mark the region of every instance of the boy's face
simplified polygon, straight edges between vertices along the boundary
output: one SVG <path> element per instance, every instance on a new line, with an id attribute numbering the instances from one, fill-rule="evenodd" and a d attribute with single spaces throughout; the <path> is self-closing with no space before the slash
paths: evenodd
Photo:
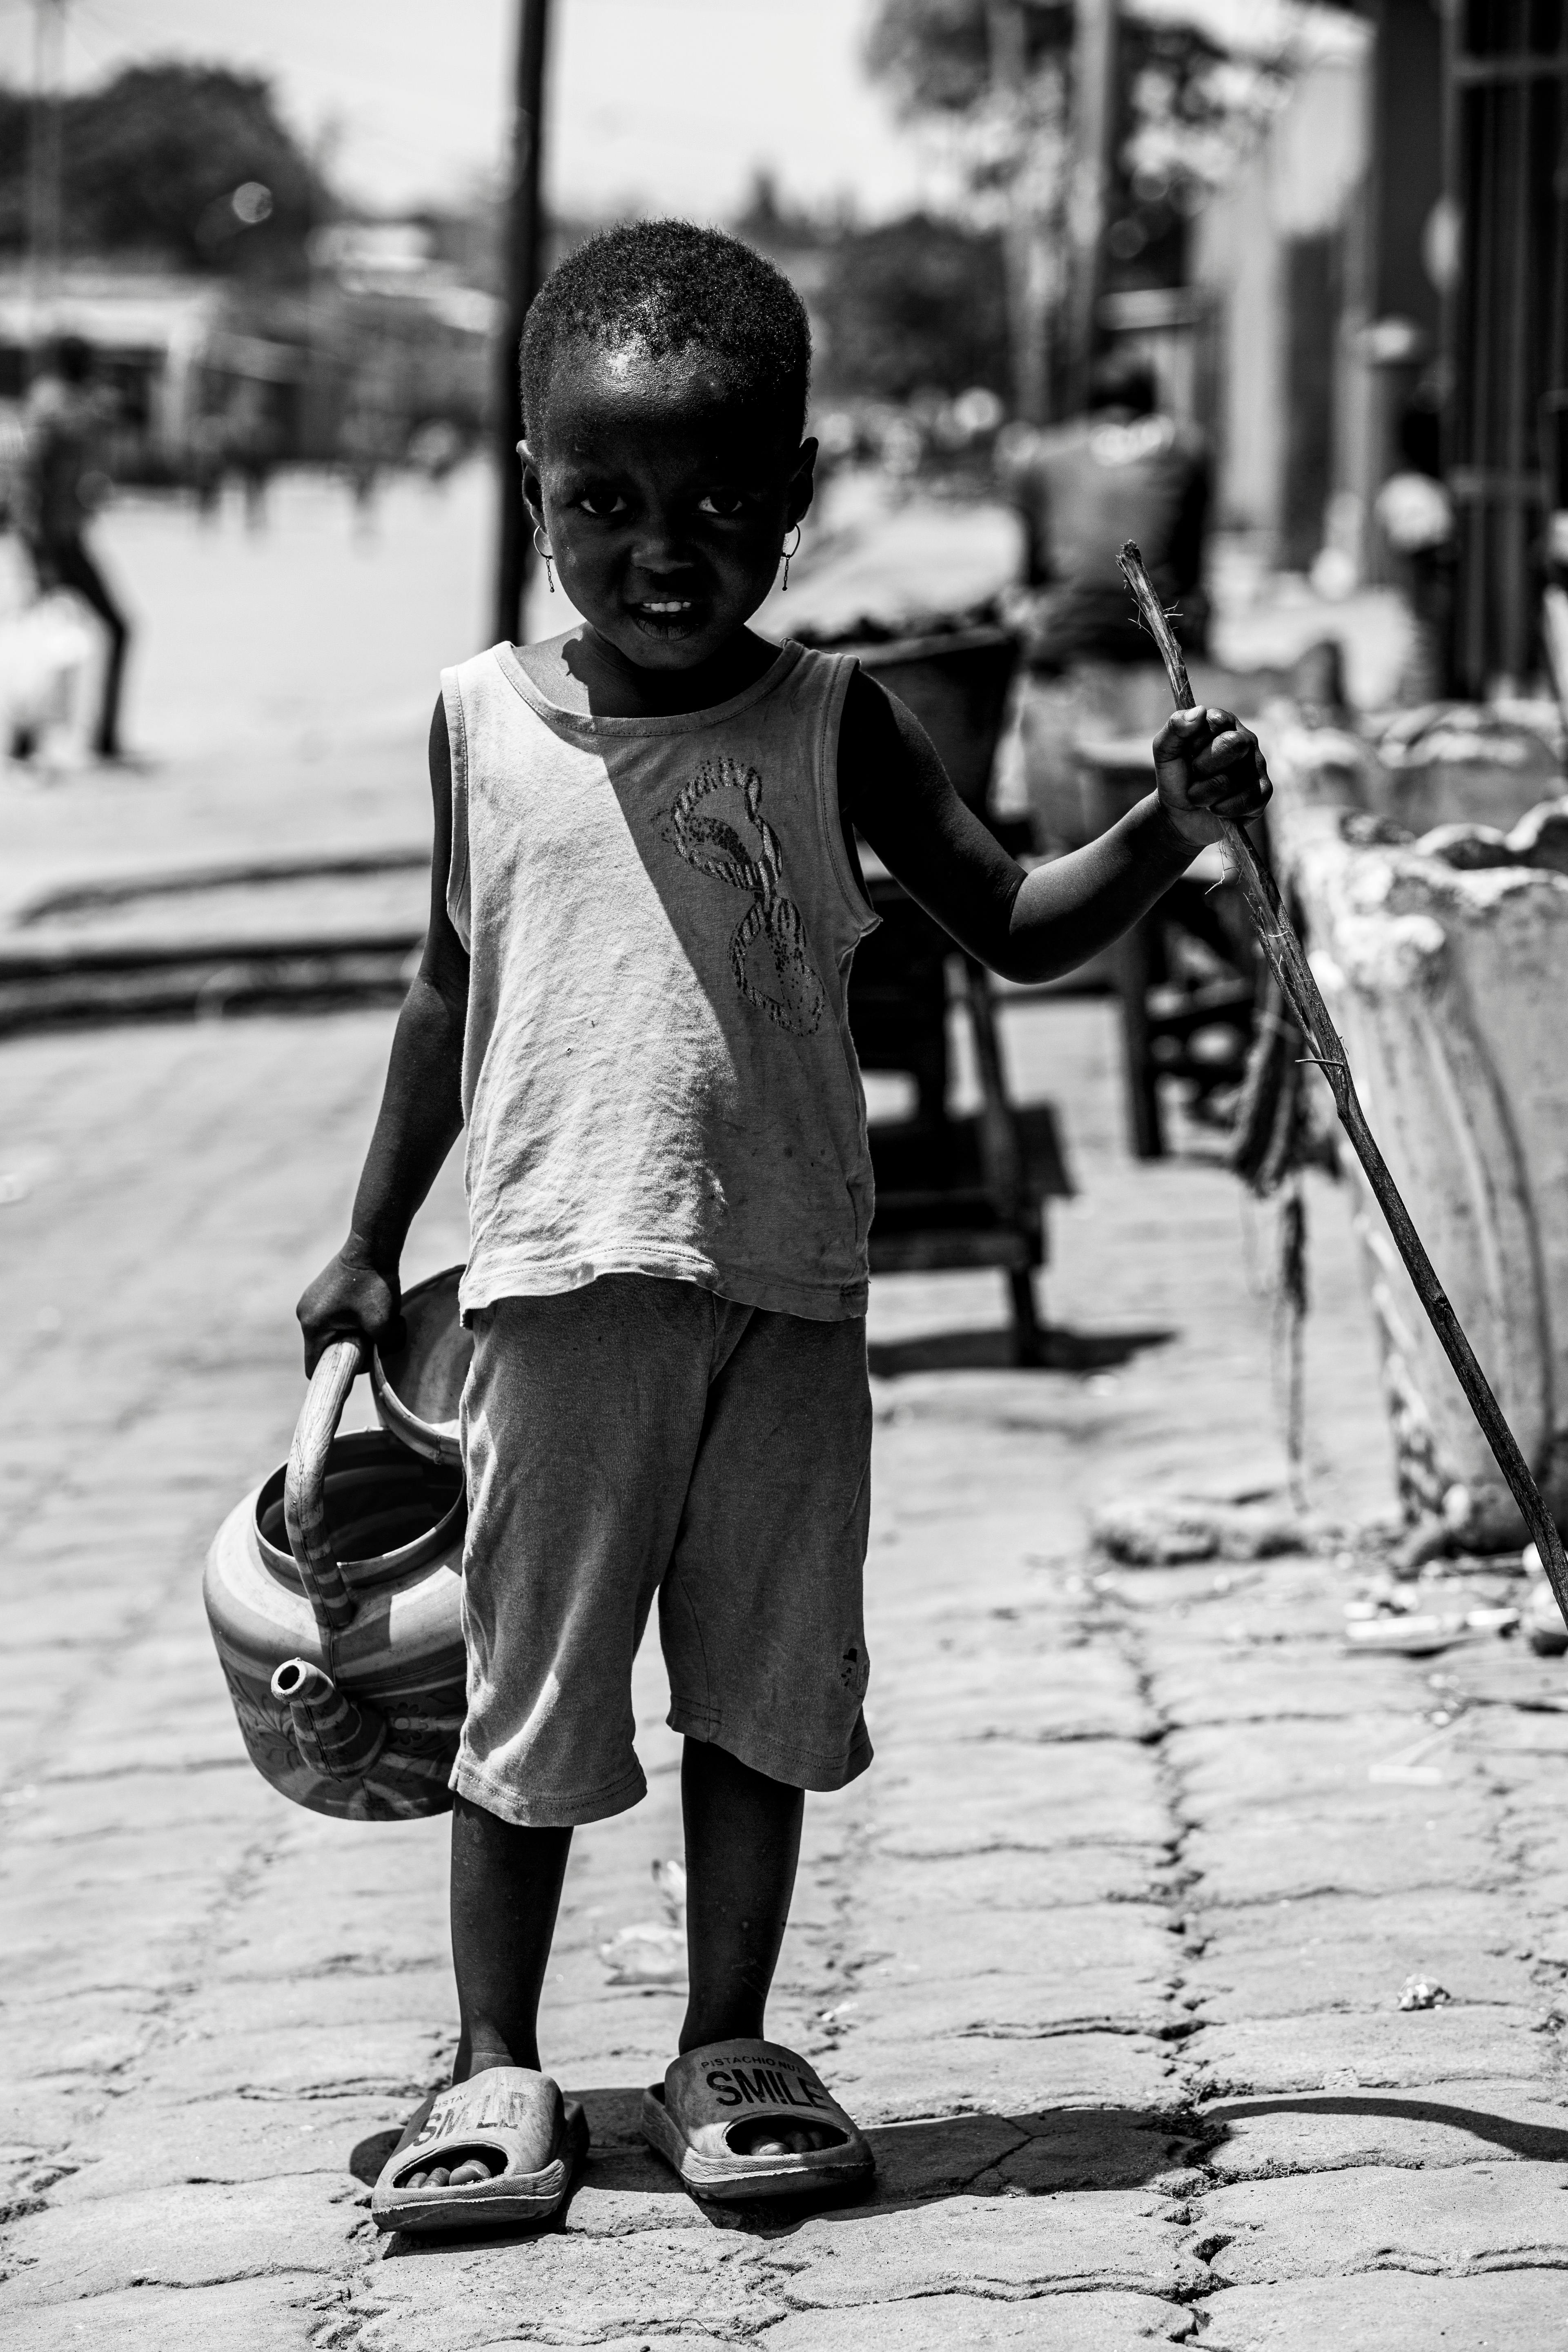
<path id="1" fill-rule="evenodd" d="M 691 670 L 718 654 L 764 600 L 775 578 L 784 540 L 809 506 L 816 444 L 781 435 L 777 417 L 741 404 L 714 358 L 693 351 L 655 359 L 638 348 L 610 351 L 579 342 L 558 358 L 542 428 L 521 450 L 524 494 L 536 522 L 542 522 L 565 593 L 597 634 L 639 667 Z"/>

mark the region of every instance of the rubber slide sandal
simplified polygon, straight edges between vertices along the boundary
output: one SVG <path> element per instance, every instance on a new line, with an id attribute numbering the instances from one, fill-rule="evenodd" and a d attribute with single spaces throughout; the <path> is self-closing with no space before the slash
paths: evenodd
<path id="1" fill-rule="evenodd" d="M 424 2233 L 512 2226 L 537 2226 L 552 2219 L 566 2200 L 589 2143 L 585 2115 L 579 2103 L 565 2100 L 552 2079 L 529 2068 L 494 2067 L 434 2094 L 415 2112 L 380 2175 L 372 2199 L 372 2217 L 379 2230 Z M 455 2186 L 431 2185 L 426 2176 L 435 2169 L 457 2170 L 468 2161 L 486 2165 L 489 2176 Z M 535 2161 L 541 2145 L 551 2150 L 542 2167 Z M 426 2175 L 419 2187 L 406 2185 Z"/>
<path id="2" fill-rule="evenodd" d="M 855 2124 L 832 2097 L 809 2064 L 784 2046 L 750 2038 L 709 2044 L 671 2063 L 662 2085 L 649 2086 L 642 2100 L 641 2126 L 645 2138 L 695 2195 L 717 2202 L 797 2197 L 851 2188 L 872 2178 L 874 2155 Z M 797 2153 L 753 2155 L 740 2153 L 730 2145 L 730 2134 L 742 2122 L 797 2126 L 807 2122 L 829 2127 L 838 2136 L 830 2146 Z"/>

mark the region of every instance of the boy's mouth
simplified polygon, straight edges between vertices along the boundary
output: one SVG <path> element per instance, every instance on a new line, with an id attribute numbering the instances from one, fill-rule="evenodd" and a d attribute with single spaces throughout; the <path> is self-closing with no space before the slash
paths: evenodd
<path id="1" fill-rule="evenodd" d="M 629 604 L 630 617 L 639 631 L 649 639 L 666 642 L 683 640 L 703 630 L 708 614 L 701 599 L 689 596 L 640 599 Z"/>

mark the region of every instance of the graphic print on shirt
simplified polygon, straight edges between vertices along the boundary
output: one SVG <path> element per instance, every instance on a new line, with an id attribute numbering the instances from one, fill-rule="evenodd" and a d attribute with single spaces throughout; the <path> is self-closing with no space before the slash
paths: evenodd
<path id="1" fill-rule="evenodd" d="M 819 1026 L 826 1002 L 822 983 L 805 950 L 804 920 L 796 903 L 783 890 L 783 844 L 763 814 L 763 780 L 759 771 L 722 756 L 702 763 L 679 793 L 671 808 L 666 839 L 692 868 L 751 894 L 753 901 L 739 923 L 730 943 L 730 963 L 738 990 L 747 1001 L 792 1035 L 809 1037 Z M 715 812 L 699 813 L 715 793 L 724 795 L 736 821 L 743 816 L 760 846 L 752 856 L 736 823 Z"/>

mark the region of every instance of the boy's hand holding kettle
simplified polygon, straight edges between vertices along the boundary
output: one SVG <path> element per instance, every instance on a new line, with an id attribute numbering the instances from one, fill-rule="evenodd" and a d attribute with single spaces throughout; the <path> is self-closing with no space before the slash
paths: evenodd
<path id="1" fill-rule="evenodd" d="M 374 1263 L 366 1244 L 352 1233 L 349 1240 L 308 1286 L 295 1309 L 304 1335 L 306 1375 L 310 1378 L 325 1349 L 336 1339 L 356 1338 L 369 1347 L 395 1348 L 402 1344 L 401 1290 L 396 1268 L 385 1272 Z"/>

